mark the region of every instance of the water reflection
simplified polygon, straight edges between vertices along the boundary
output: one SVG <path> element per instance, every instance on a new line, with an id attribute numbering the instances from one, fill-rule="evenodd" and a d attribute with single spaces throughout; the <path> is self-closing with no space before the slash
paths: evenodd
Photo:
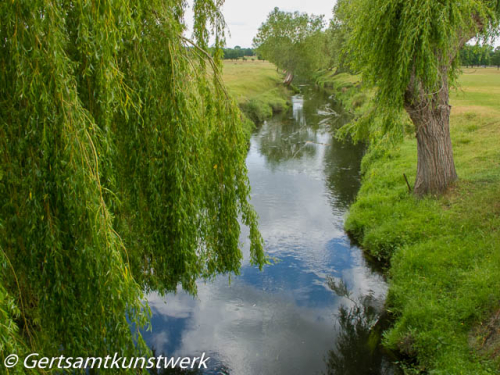
<path id="1" fill-rule="evenodd" d="M 274 170 L 281 164 L 286 161 L 308 158 L 310 162 L 320 154 L 319 161 L 324 167 L 321 178 L 325 178 L 327 185 L 327 193 L 333 208 L 345 211 L 353 201 L 360 185 L 360 179 L 359 170 L 364 148 L 363 144 L 354 145 L 340 141 L 332 136 L 332 131 L 339 127 L 348 119 L 346 114 L 342 113 L 342 109 L 330 102 L 324 103 L 320 106 L 317 104 L 329 100 L 323 95 L 315 91 L 310 91 L 306 100 L 301 96 L 297 96 L 292 99 L 293 106 L 292 117 L 288 114 L 277 116 L 266 124 L 260 129 L 258 143 L 259 147 L 258 152 L 265 157 L 270 169 Z"/>
<path id="2" fill-rule="evenodd" d="M 197 299 L 182 292 L 163 298 L 153 294 L 148 297 L 153 314 L 152 331 L 144 333 L 146 341 L 160 353 L 170 356 L 199 356 L 204 352 L 210 357 L 208 374 L 321 374 L 328 369 L 324 360 L 339 338 L 335 329 L 337 318 L 334 313 L 342 303 L 342 298 L 333 294 L 327 284 L 327 276 L 343 278 L 352 288 L 354 297 L 372 292 L 374 297 L 383 299 L 387 288 L 381 276 L 369 268 L 359 249 L 351 245 L 343 230 L 343 216 L 359 185 L 359 163 L 363 149 L 340 144 L 332 138 L 331 129 L 343 116 L 327 99 L 309 90 L 303 96 L 293 98 L 293 110 L 264 124 L 252 137 L 247 163 L 252 190 L 252 201 L 260 217 L 260 229 L 265 240 L 267 253 L 280 261 L 260 272 L 248 264 L 248 247 L 243 247 L 245 259 L 240 276 L 234 278 L 229 285 L 227 277 L 217 277 L 213 282 L 199 284 Z M 248 233 L 243 229 L 242 242 Z"/>
<path id="3" fill-rule="evenodd" d="M 360 179 L 359 170 L 362 156 L 364 149 L 364 145 L 360 144 L 356 145 L 348 144 L 335 139 L 331 139 L 331 147 L 328 148 L 324 161 L 326 182 L 329 193 L 329 199 L 333 208 L 342 211 L 346 211 L 355 198 L 357 192 L 360 186 Z"/>
<path id="4" fill-rule="evenodd" d="M 329 286 L 336 294 L 346 299 L 346 304 L 341 305 L 338 310 L 338 328 L 335 346 L 329 352 L 326 360 L 327 366 L 326 375 L 390 375 L 401 374 L 389 359 L 389 353 L 384 352 L 380 345 L 382 332 L 386 325 L 386 321 L 383 311 L 383 301 L 374 297 L 372 292 L 352 300 L 351 293 L 342 279 L 340 283 L 330 278 Z"/>

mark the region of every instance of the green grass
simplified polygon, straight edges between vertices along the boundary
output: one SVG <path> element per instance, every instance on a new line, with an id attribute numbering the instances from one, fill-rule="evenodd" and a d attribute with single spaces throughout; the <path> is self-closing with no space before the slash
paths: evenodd
<path id="1" fill-rule="evenodd" d="M 266 61 L 226 61 L 224 63 L 223 79 L 230 93 L 234 96 L 243 112 L 253 121 L 257 123 L 261 122 L 269 118 L 275 113 L 286 110 L 289 104 L 290 91 L 285 88 L 282 83 L 282 75 L 276 71 L 276 67 L 272 64 Z"/>
<path id="2" fill-rule="evenodd" d="M 322 89 L 334 95 L 336 99 L 342 103 L 345 108 L 356 114 L 361 114 L 369 110 L 370 100 L 373 96 L 373 91 L 365 89 L 362 84 L 360 75 L 353 75 L 346 73 L 341 73 L 337 74 L 334 70 L 330 71 L 322 71 L 317 74 L 315 78 L 316 84 Z"/>
<path id="3" fill-rule="evenodd" d="M 363 183 L 356 202 L 351 208 L 345 228 L 355 235 L 366 250 L 390 264 L 388 271 L 390 282 L 388 308 L 396 318 L 394 327 L 385 334 L 385 344 L 416 357 L 418 361 L 417 370 L 425 370 L 432 374 L 497 374 L 500 369 L 499 322 L 491 319 L 500 309 L 500 72 L 491 68 L 464 71 L 460 79 L 460 88 L 451 95 L 452 112 L 451 129 L 456 165 L 460 180 L 443 196 L 418 200 L 408 193 L 403 173 L 413 182 L 416 170 L 416 141 L 411 137 L 392 149 L 372 147 L 363 160 Z"/>

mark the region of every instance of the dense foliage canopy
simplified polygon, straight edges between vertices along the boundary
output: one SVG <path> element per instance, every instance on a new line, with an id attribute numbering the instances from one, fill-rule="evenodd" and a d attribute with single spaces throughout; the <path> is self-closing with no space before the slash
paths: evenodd
<path id="1" fill-rule="evenodd" d="M 138 329 L 147 322 L 147 307 L 142 300 L 144 291 L 154 290 L 163 293 L 175 290 L 178 285 L 195 294 L 197 278 L 238 271 L 241 262 L 239 217 L 250 227 L 251 261 L 261 266 L 265 261 L 255 212 L 249 203 L 249 186 L 245 169 L 246 141 L 241 130 L 240 113 L 221 85 L 219 73 L 224 24 L 219 9 L 222 1 L 202 0 L 194 1 L 194 43 L 183 37 L 185 1 L 181 0 L 103 0 L 15 0 L 0 3 L 0 357 L 36 351 L 48 355 L 92 356 L 117 352 L 124 354 L 144 348 Z M 213 59 L 205 52 L 211 34 L 217 50 Z"/>

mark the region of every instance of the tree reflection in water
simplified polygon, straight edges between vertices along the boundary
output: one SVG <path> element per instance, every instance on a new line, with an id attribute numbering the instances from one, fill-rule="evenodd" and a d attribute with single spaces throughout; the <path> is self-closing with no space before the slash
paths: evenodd
<path id="1" fill-rule="evenodd" d="M 190 369 L 191 368 L 183 369 L 179 367 L 172 368 L 153 368 L 147 370 L 149 375 L 202 375 L 206 372 L 204 370 L 196 368 Z M 231 370 L 226 366 L 216 359 L 214 368 L 214 359 L 210 358 L 213 360 L 210 363 L 210 374 L 214 371 L 219 375 L 226 375 L 231 374 Z M 155 348 L 152 348 L 152 357 L 157 357 L 158 354 Z M 165 357 L 169 357 L 165 354 L 161 354 Z M 198 365 L 197 361 L 194 367 Z"/>
<path id="2" fill-rule="evenodd" d="M 328 285 L 337 295 L 346 299 L 348 303 L 339 307 L 338 316 L 338 333 L 335 348 L 329 351 L 326 359 L 327 367 L 326 375 L 384 375 L 401 374 L 394 363 L 395 357 L 390 358 L 389 353 L 383 350 L 380 344 L 381 334 L 384 328 L 382 315 L 383 307 L 381 301 L 377 300 L 372 293 L 354 299 L 343 280 L 337 281 L 329 277 Z"/>

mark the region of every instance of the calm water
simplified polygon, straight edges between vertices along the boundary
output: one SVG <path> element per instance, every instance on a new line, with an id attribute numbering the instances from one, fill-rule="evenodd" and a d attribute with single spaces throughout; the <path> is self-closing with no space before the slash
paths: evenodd
<path id="1" fill-rule="evenodd" d="M 363 147 L 339 143 L 332 138 L 332 130 L 343 122 L 344 118 L 328 98 L 312 90 L 304 89 L 304 95 L 293 97 L 293 109 L 265 123 L 252 137 L 247 163 L 252 189 L 252 202 L 260 217 L 260 228 L 265 241 L 268 255 L 276 258 L 276 263 L 260 272 L 248 264 L 248 247 L 244 246 L 245 260 L 239 277 L 233 277 L 230 284 L 227 277 L 219 277 L 212 283 L 200 283 L 196 299 L 182 292 L 162 298 L 152 294 L 148 298 L 153 313 L 152 332 L 143 333 L 147 341 L 157 352 L 170 356 L 197 356 L 204 351 L 210 357 L 208 374 L 264 375 L 285 374 L 392 374 L 393 370 L 377 348 L 369 348 L 366 343 L 371 325 L 376 321 L 387 288 L 383 278 L 368 265 L 359 249 L 351 244 L 343 228 L 344 216 L 359 187 L 359 167 Z M 369 309 L 354 309 L 355 305 L 347 299 L 336 295 L 328 285 L 328 277 L 345 281 L 354 301 L 369 301 Z M 352 329 L 352 323 L 360 311 L 364 313 L 371 311 L 375 316 L 364 317 L 365 329 Z M 339 309 L 346 305 L 346 313 L 339 323 Z M 244 230 L 242 241 L 247 237 Z"/>

